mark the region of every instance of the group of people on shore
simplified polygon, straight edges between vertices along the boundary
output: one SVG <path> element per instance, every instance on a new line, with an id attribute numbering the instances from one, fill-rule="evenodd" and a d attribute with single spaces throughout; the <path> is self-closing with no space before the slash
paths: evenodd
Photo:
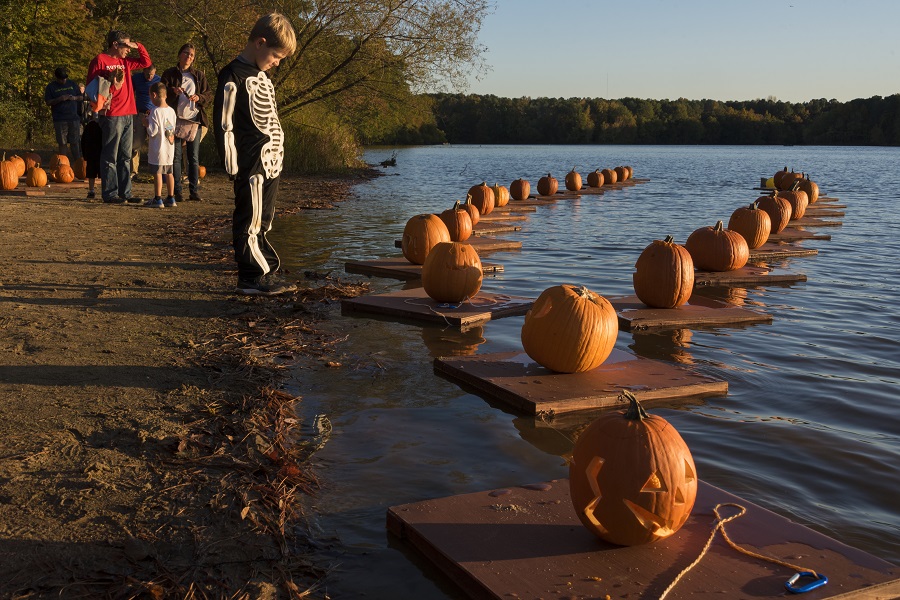
<path id="1" fill-rule="evenodd" d="M 177 65 L 158 76 L 147 49 L 124 32 L 116 30 L 106 34 L 107 49 L 95 57 L 89 65 L 85 88 L 70 83 L 65 69 L 56 69 L 56 81 L 47 86 L 44 98 L 51 107 L 60 153 L 71 150 L 73 159 L 83 147 L 91 189 L 87 197 L 94 197 L 94 179 L 100 177 L 103 202 L 115 204 L 143 202 L 132 195 L 132 169 L 136 170 L 142 140 L 148 140 L 148 163 L 154 176 L 155 197 L 143 203 L 149 207 L 175 206 L 182 199 L 181 156 L 186 153 L 190 200 L 199 200 L 199 146 L 208 123 L 204 108 L 212 96 L 204 73 L 194 67 L 195 47 L 185 43 L 179 50 Z M 278 117 L 274 86 L 265 73 L 296 51 L 296 35 L 288 19 L 277 12 L 262 16 L 251 30 L 243 51 L 219 72 L 215 96 L 213 124 L 219 156 L 234 185 L 235 201 L 232 224 L 233 245 L 238 274 L 237 292 L 248 295 L 276 295 L 297 289 L 277 275 L 281 261 L 265 235 L 271 230 L 284 154 L 284 135 Z M 78 105 L 83 102 L 88 115 L 82 136 Z M 164 182 L 167 195 L 162 197 Z M 136 49 L 139 56 L 129 56 Z"/>

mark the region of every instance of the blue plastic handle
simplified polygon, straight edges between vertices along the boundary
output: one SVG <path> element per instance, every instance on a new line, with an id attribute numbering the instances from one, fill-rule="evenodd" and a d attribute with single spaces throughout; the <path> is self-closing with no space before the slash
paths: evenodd
<path id="1" fill-rule="evenodd" d="M 818 574 L 807 571 L 795 573 L 785 584 L 785 588 L 790 592 L 796 594 L 807 592 L 825 585 L 828 581 L 827 577 L 822 574 Z M 802 578 L 812 578 L 814 580 L 805 585 L 799 586 L 794 585 Z"/>

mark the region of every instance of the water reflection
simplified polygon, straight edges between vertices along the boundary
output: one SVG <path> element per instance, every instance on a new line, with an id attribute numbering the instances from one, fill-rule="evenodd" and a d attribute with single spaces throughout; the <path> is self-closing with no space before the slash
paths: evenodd
<path id="1" fill-rule="evenodd" d="M 632 332 L 632 342 L 628 347 L 637 355 L 645 358 L 670 361 L 688 365 L 694 364 L 694 360 L 689 350 L 694 333 L 689 329 L 675 329 L 671 330 L 648 332 Z"/>
<path id="2" fill-rule="evenodd" d="M 453 327 L 443 327 L 424 325 L 421 330 L 423 341 L 432 357 L 453 356 L 465 356 L 475 354 L 479 346 L 486 342 L 483 325 L 476 325 L 464 330 Z"/>

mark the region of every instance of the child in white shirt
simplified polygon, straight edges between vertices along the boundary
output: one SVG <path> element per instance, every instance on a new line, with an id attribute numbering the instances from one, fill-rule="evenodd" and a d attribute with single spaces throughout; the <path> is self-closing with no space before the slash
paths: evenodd
<path id="1" fill-rule="evenodd" d="M 150 87 L 149 94 L 154 107 L 148 115 L 142 115 L 142 119 L 147 128 L 148 144 L 148 162 L 150 166 L 150 172 L 154 174 L 154 185 L 155 197 L 145 202 L 143 206 L 156 208 L 177 206 L 174 196 L 174 183 L 173 168 L 176 114 L 174 110 L 166 104 L 166 86 L 161 82 L 157 82 Z M 164 201 L 161 197 L 164 177 L 166 181 L 168 194 Z"/>

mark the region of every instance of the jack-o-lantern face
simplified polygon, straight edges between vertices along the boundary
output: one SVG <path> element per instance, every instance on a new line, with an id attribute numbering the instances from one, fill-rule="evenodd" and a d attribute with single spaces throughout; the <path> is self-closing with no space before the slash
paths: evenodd
<path id="1" fill-rule="evenodd" d="M 683 526 L 689 516 L 695 501 L 698 484 L 694 462 L 687 446 L 676 430 L 664 418 L 648 415 L 632 395 L 628 394 L 631 405 L 627 411 L 603 415 L 588 427 L 577 440 L 570 466 L 570 490 L 574 508 L 585 527 L 606 541 L 621 545 L 635 545 L 650 542 L 670 536 Z"/>

